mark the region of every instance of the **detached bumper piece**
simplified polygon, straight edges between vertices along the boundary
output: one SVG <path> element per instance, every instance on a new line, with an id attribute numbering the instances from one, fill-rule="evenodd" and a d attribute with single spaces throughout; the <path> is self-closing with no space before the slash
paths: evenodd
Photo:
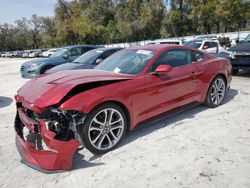
<path id="1" fill-rule="evenodd" d="M 47 129 L 47 127 L 44 121 L 37 122 L 34 120 L 26 116 L 22 109 L 23 108 L 18 108 L 18 109 L 15 121 L 16 139 L 16 145 L 22 159 L 21 161 L 25 164 L 33 168 L 46 173 L 52 173 L 66 171 L 72 169 L 72 160 L 75 153 L 79 146 L 79 142 L 74 139 L 67 141 L 62 141 L 55 139 L 55 133 Z M 28 132 L 27 136 L 24 136 L 25 128 Z"/>

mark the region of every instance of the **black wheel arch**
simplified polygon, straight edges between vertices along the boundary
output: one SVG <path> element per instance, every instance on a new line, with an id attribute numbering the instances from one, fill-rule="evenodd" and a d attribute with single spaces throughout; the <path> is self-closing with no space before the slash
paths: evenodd
<path id="1" fill-rule="evenodd" d="M 49 68 L 53 68 L 55 66 L 53 65 L 47 65 L 43 66 L 40 70 L 40 74 L 43 74 L 45 70 Z"/>

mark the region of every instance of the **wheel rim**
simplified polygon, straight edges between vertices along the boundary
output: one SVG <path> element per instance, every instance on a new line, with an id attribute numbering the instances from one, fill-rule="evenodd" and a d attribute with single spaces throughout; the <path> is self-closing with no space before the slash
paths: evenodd
<path id="1" fill-rule="evenodd" d="M 214 82 L 212 86 L 211 97 L 212 102 L 216 105 L 219 105 L 222 101 L 224 97 L 225 93 L 225 83 L 223 79 L 219 78 L 217 78 Z"/>
<path id="2" fill-rule="evenodd" d="M 89 127 L 88 136 L 90 142 L 93 147 L 99 150 L 106 150 L 111 148 L 116 145 L 121 138 L 124 130 L 124 119 L 120 112 L 118 110 L 111 108 L 107 108 L 97 113 L 92 120 Z"/>

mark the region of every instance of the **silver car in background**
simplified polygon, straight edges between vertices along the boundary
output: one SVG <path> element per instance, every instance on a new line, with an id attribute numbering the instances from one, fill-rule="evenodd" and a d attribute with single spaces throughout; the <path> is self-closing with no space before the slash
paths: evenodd
<path id="1" fill-rule="evenodd" d="M 49 57 L 47 58 L 42 58 L 36 59 L 26 62 L 22 64 L 20 69 L 21 77 L 24 78 L 34 78 L 38 76 L 47 72 L 51 68 L 65 63 L 74 61 L 77 58 L 81 55 L 90 50 L 101 47 L 102 46 L 90 45 L 76 45 L 74 46 L 69 46 L 62 48 L 58 51 Z"/>

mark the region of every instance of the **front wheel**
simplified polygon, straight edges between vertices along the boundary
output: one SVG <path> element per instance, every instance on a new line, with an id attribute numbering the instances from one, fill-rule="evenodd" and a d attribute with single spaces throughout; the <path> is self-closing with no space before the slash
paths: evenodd
<path id="1" fill-rule="evenodd" d="M 47 66 L 46 66 L 41 69 L 40 74 L 48 73 L 46 72 L 54 66 L 49 66 L 51 65 Z"/>
<path id="2" fill-rule="evenodd" d="M 220 105 L 222 102 L 225 96 L 226 90 L 226 84 L 225 79 L 221 76 L 216 76 L 210 85 L 206 98 L 205 104 L 210 107 L 214 108 Z"/>
<path id="3" fill-rule="evenodd" d="M 91 152 L 95 154 L 103 154 L 111 150 L 121 141 L 125 134 L 127 129 L 127 119 L 125 114 L 123 110 L 118 105 L 111 103 L 107 103 L 98 107 L 91 112 L 87 117 L 86 122 L 83 126 L 80 131 L 82 140 L 85 147 Z"/>

